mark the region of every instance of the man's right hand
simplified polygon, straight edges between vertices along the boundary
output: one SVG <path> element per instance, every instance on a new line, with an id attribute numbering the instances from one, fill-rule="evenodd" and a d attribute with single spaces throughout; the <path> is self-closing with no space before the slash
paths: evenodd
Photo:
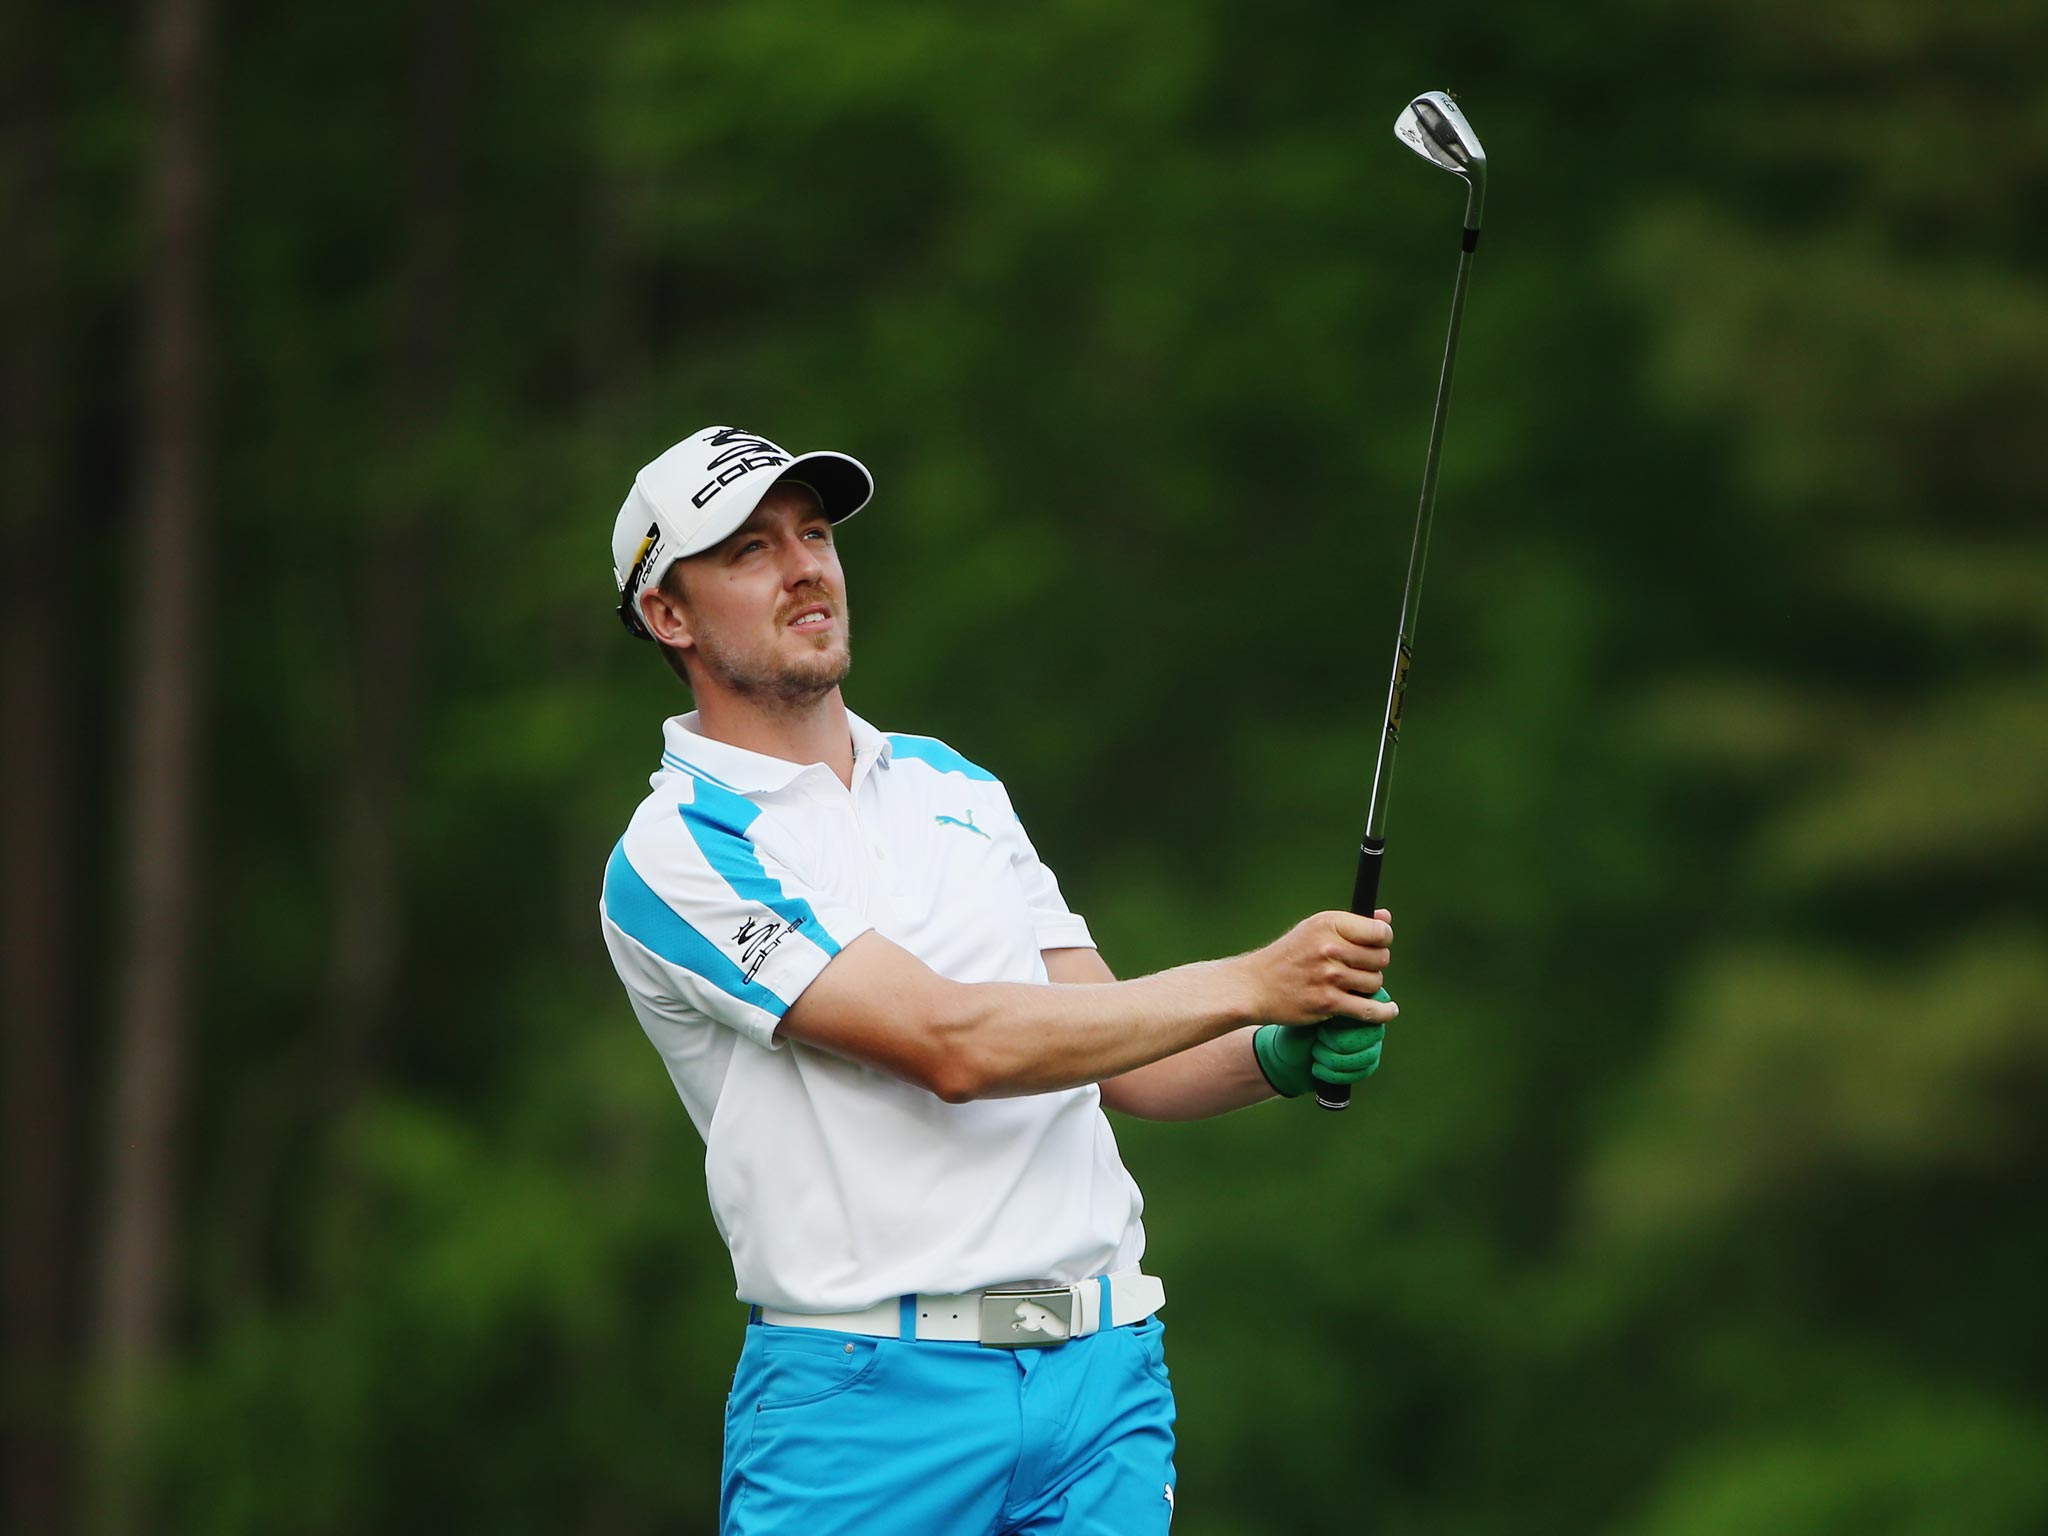
<path id="1" fill-rule="evenodd" d="M 1233 962 L 1245 968 L 1256 1000 L 1255 1017 L 1280 1025 L 1305 1025 L 1340 1018 L 1382 1025 L 1397 1015 L 1398 1005 L 1374 1000 L 1382 989 L 1393 937 L 1389 911 L 1381 908 L 1372 919 L 1341 911 L 1324 911 L 1304 920 L 1272 943 Z"/>

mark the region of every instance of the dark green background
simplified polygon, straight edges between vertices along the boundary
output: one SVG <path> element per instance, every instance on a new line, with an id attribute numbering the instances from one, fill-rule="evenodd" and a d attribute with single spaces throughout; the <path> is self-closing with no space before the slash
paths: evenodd
<path id="1" fill-rule="evenodd" d="M 66 974 L 50 1164 L 64 1198 L 35 1261 L 63 1296 L 44 1350 L 9 1374 L 13 1475 L 57 1519 L 195 1532 L 708 1531 L 739 1308 L 703 1196 L 700 1147 L 598 941 L 597 885 L 683 694 L 612 616 L 607 537 L 636 467 L 714 420 L 862 457 L 880 494 L 841 539 L 858 639 L 848 702 L 880 726 L 939 735 L 998 774 L 1121 974 L 1249 948 L 1349 892 L 1456 253 L 1462 187 L 1405 153 L 1388 130 L 1414 92 L 1456 90 L 1495 166 L 1466 322 L 1382 893 L 1400 928 L 1387 1065 L 1343 1120 L 1288 1104 L 1194 1126 L 1116 1126 L 1147 1206 L 1181 1406 L 1180 1531 L 2021 1536 L 2048 1528 L 2047 1224 L 2048 298 L 2042 283 L 2048 17 L 2027 5 L 1681 0 L 1450 11 L 1299 3 L 423 4 L 222 7 L 212 15 L 202 557 L 201 674 L 193 983 L 182 1048 L 163 1337 L 131 1461 L 107 1462 L 96 1319 L 125 922 L 138 608 L 137 331 L 154 254 L 141 186 L 157 127 L 135 61 L 143 14 L 41 6 L 11 55 L 10 186 L 42 120 L 57 173 L 18 223 L 11 291 L 53 338 L 8 524 L 9 592 L 58 593 L 29 656 L 64 680 L 58 920 Z"/>

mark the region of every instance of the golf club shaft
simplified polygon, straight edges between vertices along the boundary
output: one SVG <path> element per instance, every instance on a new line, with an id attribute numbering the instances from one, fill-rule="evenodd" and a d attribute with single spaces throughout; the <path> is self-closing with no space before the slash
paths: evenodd
<path id="1" fill-rule="evenodd" d="M 1352 912 L 1369 918 L 1377 910 L 1379 886 L 1384 857 L 1386 809 L 1412 654 L 1444 432 L 1470 267 L 1479 231 L 1467 227 L 1463 235 L 1444 356 L 1433 413 L 1415 532 L 1405 580 L 1396 648 L 1386 702 L 1384 722 L 1351 902 Z M 1349 1084 L 1330 1084 L 1317 1081 L 1316 1102 L 1327 1110 L 1347 1109 L 1352 1094 Z"/>

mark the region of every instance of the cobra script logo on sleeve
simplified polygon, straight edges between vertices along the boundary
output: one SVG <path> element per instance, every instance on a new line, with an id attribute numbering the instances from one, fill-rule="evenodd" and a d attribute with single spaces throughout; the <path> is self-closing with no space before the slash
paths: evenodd
<path id="1" fill-rule="evenodd" d="M 776 918 L 750 916 L 744 919 L 731 941 L 739 950 L 745 981 L 752 983 L 763 964 L 784 939 L 803 925 L 806 919 L 800 916 L 786 923 Z"/>

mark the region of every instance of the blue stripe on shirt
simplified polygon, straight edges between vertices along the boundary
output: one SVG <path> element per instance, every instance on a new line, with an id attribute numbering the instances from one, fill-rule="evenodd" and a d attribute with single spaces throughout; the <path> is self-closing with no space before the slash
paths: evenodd
<path id="1" fill-rule="evenodd" d="M 753 1005 L 780 1019 L 788 1004 L 762 983 L 748 981 L 738 965 L 700 932 L 675 912 L 643 879 L 626 856 L 623 838 L 614 850 L 607 866 L 603 899 L 606 913 L 625 934 L 662 959 L 694 974 L 738 1000 Z"/>
<path id="2" fill-rule="evenodd" d="M 824 927 L 807 901 L 787 894 L 780 883 L 768 875 L 747 832 L 761 809 L 744 796 L 705 779 L 698 780 L 694 801 L 678 806 L 686 827 L 709 864 L 743 900 L 756 902 L 772 911 L 795 931 L 799 931 L 829 957 L 839 954 L 840 946 Z"/>
<path id="3" fill-rule="evenodd" d="M 923 761 L 941 773 L 958 773 L 972 780 L 997 782 L 995 775 L 975 764 L 942 742 L 928 737 L 892 733 L 886 736 L 892 747 L 892 757 Z"/>
<path id="4" fill-rule="evenodd" d="M 736 790 L 734 786 L 692 763 L 670 750 L 664 750 L 662 758 L 663 766 L 686 772 L 698 780 L 705 781 L 728 790 Z"/>

